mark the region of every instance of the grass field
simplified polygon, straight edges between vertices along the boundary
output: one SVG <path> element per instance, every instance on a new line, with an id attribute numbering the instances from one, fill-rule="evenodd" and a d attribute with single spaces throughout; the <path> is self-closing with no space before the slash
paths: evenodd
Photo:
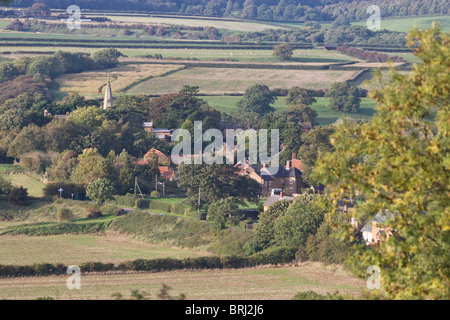
<path id="1" fill-rule="evenodd" d="M 30 196 L 39 197 L 43 196 L 43 189 L 45 185 L 41 182 L 27 175 L 19 174 L 11 174 L 13 175 L 8 175 L 8 177 L 13 185 L 18 187 L 22 186 L 28 189 L 28 193 Z"/>
<path id="2" fill-rule="evenodd" d="M 0 173 L 11 172 L 23 171 L 24 170 L 21 166 L 14 164 L 0 164 Z"/>
<path id="3" fill-rule="evenodd" d="M 114 93 L 120 93 L 129 86 L 136 82 L 152 77 L 158 77 L 177 69 L 182 68 L 182 66 L 176 65 L 158 65 L 144 64 L 142 65 L 127 65 L 114 68 L 109 70 L 111 79 L 111 85 Z M 59 86 L 59 91 L 67 92 L 90 93 L 96 94 L 104 92 L 108 71 L 104 70 L 101 71 L 97 70 L 96 71 L 92 71 L 74 74 L 67 74 L 57 78 L 56 81 Z"/>
<path id="4" fill-rule="evenodd" d="M 62 263 L 67 265 L 78 264 L 90 261 L 100 261 L 106 263 L 117 263 L 129 260 L 142 259 L 171 258 L 180 259 L 188 257 L 203 256 L 208 253 L 202 252 L 196 252 L 186 249 L 172 248 L 149 244 L 121 236 L 90 235 L 84 234 L 79 235 L 60 235 L 38 236 L 0 236 L 0 264 L 15 265 L 29 265 L 35 263 Z"/>
<path id="5" fill-rule="evenodd" d="M 381 29 L 384 29 L 401 32 L 407 32 L 414 27 L 417 22 L 419 29 L 431 27 L 433 20 L 441 24 L 444 32 L 450 32 L 450 16 L 436 16 L 434 17 L 419 17 L 397 18 L 381 18 Z M 366 21 L 362 22 L 358 22 L 352 23 L 353 25 L 366 26 Z"/>
<path id="6" fill-rule="evenodd" d="M 332 110 L 327 107 L 328 99 L 323 97 L 317 97 L 317 102 L 310 106 L 318 112 L 318 121 L 320 125 L 328 125 L 333 123 L 338 119 L 342 117 L 349 117 L 358 120 L 368 120 L 374 115 L 374 108 L 376 104 L 374 100 L 370 98 L 362 98 L 360 109 L 360 112 L 356 114 L 350 113 L 345 113 Z M 210 106 L 215 108 L 220 111 L 230 114 L 236 113 L 237 111 L 236 103 L 243 97 L 235 96 L 205 96 L 201 98 L 207 101 Z M 276 111 L 281 111 L 287 109 L 288 107 L 285 103 L 285 97 L 278 97 L 278 98 L 273 105 Z"/>
<path id="7" fill-rule="evenodd" d="M 326 268 L 316 263 L 305 263 L 298 266 L 266 267 L 239 269 L 164 272 L 156 273 L 100 274 L 91 274 L 81 275 L 81 290 L 69 290 L 66 286 L 67 276 L 56 276 L 7 279 L 0 279 L 0 299 L 34 299 L 38 297 L 52 297 L 56 299 L 83 299 L 111 299 L 112 294 L 119 293 L 128 298 L 131 290 L 139 290 L 148 293 L 150 299 L 155 299 L 163 284 L 169 285 L 173 289 L 169 294 L 176 295 L 184 293 L 189 300 L 223 300 L 227 299 L 246 300 L 258 299 L 285 300 L 290 299 L 299 291 L 313 290 L 319 293 L 333 292 L 337 290 L 342 293 L 346 292 L 359 298 L 365 285 L 365 281 L 353 277 L 334 266 Z"/>
<path id="8" fill-rule="evenodd" d="M 128 92 L 134 94 L 165 94 L 179 91 L 185 85 L 199 86 L 200 93 L 216 95 L 220 95 L 230 93 L 242 93 L 249 87 L 256 84 L 263 84 L 269 86 L 271 89 L 278 88 L 288 89 L 294 86 L 298 86 L 309 89 L 325 89 L 330 87 L 332 83 L 345 81 L 353 75 L 354 71 L 328 70 L 289 70 L 275 69 L 271 70 L 261 69 L 231 68 L 205 68 L 193 67 L 181 70 L 162 77 L 156 77 L 141 83 L 131 88 Z"/>

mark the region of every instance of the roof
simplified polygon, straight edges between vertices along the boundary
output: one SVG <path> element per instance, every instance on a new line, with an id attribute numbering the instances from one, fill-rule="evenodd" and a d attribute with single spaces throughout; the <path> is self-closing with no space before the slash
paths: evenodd
<path id="1" fill-rule="evenodd" d="M 369 223 L 365 225 L 364 226 L 360 231 L 363 232 L 372 232 L 372 227 L 371 223 Z"/>
<path id="2" fill-rule="evenodd" d="M 167 133 L 165 132 L 170 133 L 174 130 L 169 129 L 165 129 L 162 128 L 158 129 L 153 129 L 153 133 Z"/>
<path id="3" fill-rule="evenodd" d="M 301 177 L 302 173 L 298 168 L 292 167 L 288 168 L 284 167 L 267 167 L 260 170 L 254 171 L 264 180 L 273 180 L 277 178 L 294 177 Z"/>
<path id="4" fill-rule="evenodd" d="M 293 197 L 287 196 L 283 196 L 281 199 L 280 195 L 272 195 L 263 203 L 264 207 L 268 207 L 274 203 L 279 201 L 282 200 L 286 200 L 291 201 L 295 198 Z"/>

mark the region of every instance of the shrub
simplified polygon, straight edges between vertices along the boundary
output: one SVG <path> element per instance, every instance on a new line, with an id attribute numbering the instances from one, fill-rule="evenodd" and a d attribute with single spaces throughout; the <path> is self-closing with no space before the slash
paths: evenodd
<path id="1" fill-rule="evenodd" d="M 103 215 L 101 211 L 97 209 L 92 208 L 90 209 L 89 210 L 89 214 L 88 212 L 87 218 L 95 218 L 102 217 Z"/>
<path id="2" fill-rule="evenodd" d="M 115 199 L 114 203 L 118 205 L 129 207 L 134 207 L 135 205 L 136 197 L 135 199 L 134 195 L 128 194 L 124 196 L 116 196 Z"/>
<path id="3" fill-rule="evenodd" d="M 62 208 L 60 209 L 59 209 L 56 215 L 57 220 L 59 221 L 63 221 L 72 220 L 73 218 L 73 213 L 70 209 L 66 208 Z"/>
<path id="4" fill-rule="evenodd" d="M 160 192 L 156 191 L 152 191 L 150 194 L 151 197 L 160 197 Z"/>
<path id="5" fill-rule="evenodd" d="M 353 300 L 353 297 L 350 295 L 345 293 L 341 294 L 337 291 L 336 290 L 333 294 L 327 293 L 324 295 L 317 293 L 314 291 L 310 290 L 302 292 L 300 292 L 296 293 L 292 299 L 293 300 Z"/>
<path id="6" fill-rule="evenodd" d="M 169 212 L 174 213 L 181 215 L 184 215 L 185 213 L 185 209 L 186 209 L 183 205 L 179 204 L 172 204 L 171 207 L 171 211 Z"/>
<path id="7" fill-rule="evenodd" d="M 171 205 L 168 203 L 160 201 L 154 200 L 155 201 L 151 201 L 149 207 L 150 209 L 162 211 L 167 212 L 171 212 Z"/>
<path id="8" fill-rule="evenodd" d="M 286 263 L 293 261 L 295 259 L 296 249 L 289 247 L 273 247 L 254 254 L 250 257 L 255 259 L 257 264 L 272 264 L 274 265 Z"/>
<path id="9" fill-rule="evenodd" d="M 22 187 L 12 187 L 8 195 L 8 202 L 9 202 L 13 204 L 22 206 L 27 205 L 29 205 L 30 199 L 29 201 L 28 193 L 27 189 Z"/>
<path id="10" fill-rule="evenodd" d="M 136 199 L 135 203 L 135 207 L 139 208 L 140 209 L 149 209 L 151 201 L 147 199 L 143 199 L 139 198 L 140 199 Z"/>

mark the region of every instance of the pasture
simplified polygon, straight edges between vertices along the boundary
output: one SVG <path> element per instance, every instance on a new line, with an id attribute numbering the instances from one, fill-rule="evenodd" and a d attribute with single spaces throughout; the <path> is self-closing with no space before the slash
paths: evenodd
<path id="1" fill-rule="evenodd" d="M 81 290 L 69 290 L 66 286 L 67 276 L 25 277 L 27 278 L 0 279 L 0 299 L 34 299 L 38 297 L 52 297 L 56 299 L 67 300 L 73 299 L 82 300 L 112 299 L 113 293 L 119 293 L 126 298 L 130 296 L 131 289 L 147 292 L 150 299 L 156 299 L 163 283 L 172 287 L 171 295 L 185 294 L 187 299 L 194 300 L 223 300 L 227 299 L 246 300 L 262 299 L 287 300 L 292 298 L 299 291 L 313 290 L 319 293 L 333 292 L 337 290 L 342 293 L 350 293 L 356 298 L 360 297 L 365 285 L 365 281 L 354 277 L 335 266 L 325 267 L 317 263 L 304 263 L 297 266 L 261 267 L 242 269 L 234 269 L 192 270 L 151 273 L 95 274 L 81 274 Z"/>
<path id="2" fill-rule="evenodd" d="M 450 32 L 450 16 L 431 16 L 429 17 L 418 17 L 396 18 L 381 18 L 381 29 L 384 29 L 401 32 L 407 32 L 412 29 L 417 22 L 418 28 L 422 29 L 431 27 L 433 21 L 441 24 L 444 32 Z M 366 21 L 362 22 L 355 22 L 351 24 L 353 25 L 366 26 Z"/>
<path id="3" fill-rule="evenodd" d="M 157 77 L 142 82 L 128 90 L 128 93 L 135 94 L 165 94 L 179 91 L 185 85 L 199 86 L 200 94 L 219 95 L 235 93 L 242 93 L 249 87 L 256 84 L 263 84 L 268 86 L 272 89 L 277 88 L 288 89 L 294 86 L 298 86 L 309 89 L 327 89 L 335 82 L 342 82 L 348 80 L 354 73 L 354 71 L 340 70 L 302 70 L 264 69 L 236 68 L 213 68 L 193 67 L 180 70 L 167 76 Z"/>
<path id="4" fill-rule="evenodd" d="M 23 186 L 23 187 L 28 189 L 28 194 L 31 196 L 35 197 L 39 197 L 43 196 L 43 190 L 45 185 L 42 182 L 35 179 L 27 175 L 21 174 L 12 174 L 7 176 L 13 185 L 18 187 Z"/>
<path id="5" fill-rule="evenodd" d="M 319 97 L 315 99 L 318 101 L 310 106 L 310 107 L 318 112 L 318 121 L 320 125 L 325 126 L 333 123 L 338 119 L 342 117 L 349 117 L 358 120 L 369 120 L 373 115 L 375 111 L 374 109 L 376 104 L 374 100 L 370 98 L 362 98 L 361 100 L 360 113 L 346 113 L 332 110 L 327 107 L 328 99 L 324 97 Z M 230 114 L 236 113 L 238 110 L 235 104 L 243 97 L 237 96 L 205 96 L 201 98 L 208 102 L 210 106 L 222 112 Z M 278 97 L 274 104 L 272 105 L 276 111 L 283 111 L 289 107 L 285 104 L 285 97 Z"/>
<path id="6" fill-rule="evenodd" d="M 188 257 L 205 256 L 206 252 L 196 252 L 191 250 L 185 249 L 166 247 L 142 242 L 122 236 L 110 235 L 79 234 L 77 235 L 20 236 L 12 236 L 4 235 L 0 236 L 0 264 L 13 265 L 28 265 L 36 263 L 62 263 L 68 265 L 79 264 L 90 261 L 100 261 L 104 263 L 120 263 L 128 260 L 141 259 L 146 259 L 169 258 L 180 259 Z"/>

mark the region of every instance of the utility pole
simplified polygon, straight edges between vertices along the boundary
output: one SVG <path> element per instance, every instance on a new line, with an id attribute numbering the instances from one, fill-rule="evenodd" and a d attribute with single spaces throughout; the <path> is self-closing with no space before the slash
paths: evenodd
<path id="1" fill-rule="evenodd" d="M 200 208 L 201 194 L 201 186 L 199 183 L 199 187 L 198 202 L 198 213 L 200 213 Z"/>
<path id="2" fill-rule="evenodd" d="M 158 185 L 158 175 L 155 175 L 155 191 L 157 191 Z"/>
<path id="3" fill-rule="evenodd" d="M 165 181 L 163 181 L 163 196 L 165 196 Z"/>

